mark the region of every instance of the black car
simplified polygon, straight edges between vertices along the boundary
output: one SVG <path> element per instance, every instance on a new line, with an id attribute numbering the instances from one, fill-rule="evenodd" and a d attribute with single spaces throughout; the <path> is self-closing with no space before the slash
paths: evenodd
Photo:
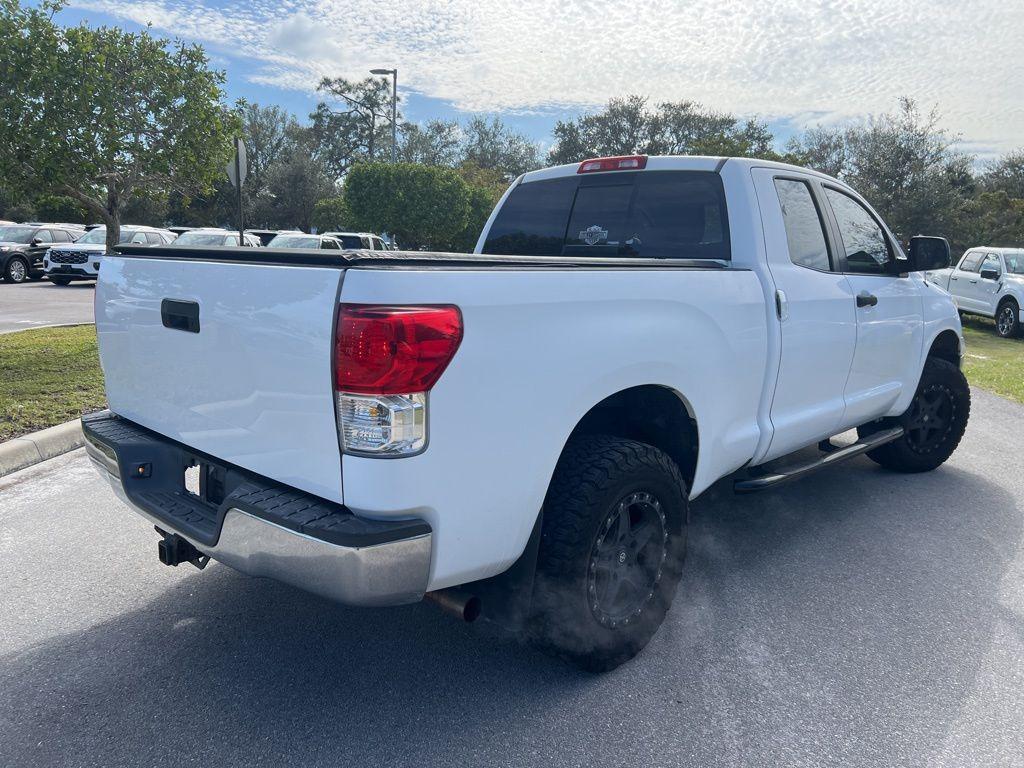
<path id="1" fill-rule="evenodd" d="M 43 273 L 43 258 L 47 250 L 54 245 L 72 243 L 84 233 L 83 229 L 54 225 L 43 225 L 13 224 L 0 226 L 0 276 L 8 282 L 20 283 L 30 279 L 39 279 Z"/>

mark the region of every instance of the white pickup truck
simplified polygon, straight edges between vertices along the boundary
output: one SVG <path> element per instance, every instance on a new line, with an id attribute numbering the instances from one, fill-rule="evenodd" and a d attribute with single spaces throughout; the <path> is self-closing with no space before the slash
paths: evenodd
<path id="1" fill-rule="evenodd" d="M 110 411 L 83 417 L 88 453 L 123 499 L 157 528 L 162 562 L 205 565 L 211 557 L 247 574 L 272 577 L 348 604 L 386 605 L 431 598 L 469 618 L 478 613 L 512 627 L 590 670 L 610 669 L 636 654 L 654 634 L 672 602 L 685 552 L 689 502 L 728 474 L 740 493 L 761 490 L 863 452 L 891 471 L 916 472 L 938 468 L 956 448 L 967 424 L 971 395 L 959 367 L 963 345 L 958 314 L 947 293 L 923 281 L 920 272 L 949 264 L 949 245 L 940 238 L 914 238 L 907 255 L 868 204 L 839 181 L 804 169 L 748 159 L 632 156 L 600 159 L 528 173 L 516 180 L 493 212 L 472 254 L 122 246 L 106 260 L 97 287 L 96 320 Z M 854 427 L 860 437 L 842 447 L 828 440 Z M 817 445 L 821 455 L 788 456 Z"/>
<path id="2" fill-rule="evenodd" d="M 926 272 L 924 278 L 949 292 L 961 313 L 977 315 L 994 319 L 997 333 L 1004 338 L 1012 338 L 1018 336 L 1024 324 L 1024 249 L 981 247 L 967 250 L 956 266 Z"/>

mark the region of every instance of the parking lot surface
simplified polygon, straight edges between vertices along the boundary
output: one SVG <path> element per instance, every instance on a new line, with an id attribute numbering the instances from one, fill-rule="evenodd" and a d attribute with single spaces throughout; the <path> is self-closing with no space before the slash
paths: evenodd
<path id="1" fill-rule="evenodd" d="M 55 285 L 46 280 L 18 284 L 0 283 L 0 333 L 10 332 L 51 325 L 94 323 L 93 299 L 94 295 L 94 283 L 90 281 L 74 282 L 65 287 Z"/>
<path id="2" fill-rule="evenodd" d="M 1024 407 L 975 390 L 972 420 L 962 446 L 946 466 L 928 475 L 896 476 L 862 458 L 761 496 L 735 497 L 723 481 L 693 505 L 689 561 L 666 624 L 640 658 L 605 676 L 591 676 L 500 636 L 484 624 L 461 625 L 427 604 L 378 610 L 346 609 L 272 582 L 242 576 L 223 566 L 166 568 L 158 563 L 153 529 L 123 507 L 79 451 L 0 481 L 0 766 L 192 765 L 247 766 L 348 766 L 1024 765 L 1024 474 L 1020 458 Z"/>

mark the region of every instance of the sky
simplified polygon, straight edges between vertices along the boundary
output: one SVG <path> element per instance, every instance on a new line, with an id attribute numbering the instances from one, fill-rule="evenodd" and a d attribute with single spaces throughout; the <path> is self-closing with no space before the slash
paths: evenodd
<path id="1" fill-rule="evenodd" d="M 900 95 L 914 96 L 923 108 L 938 107 L 944 127 L 961 138 L 961 147 L 987 158 L 1024 145 L 1024 0 L 483 0 L 73 0 L 57 17 L 64 23 L 114 24 L 133 30 L 149 24 L 157 34 L 203 43 L 215 67 L 226 70 L 228 97 L 281 105 L 302 117 L 317 104 L 316 84 L 323 75 L 362 79 L 372 67 L 397 68 L 404 117 L 414 122 L 495 114 L 546 148 L 555 122 L 598 108 L 612 97 L 637 93 L 658 101 L 693 100 L 711 108 L 764 119 L 782 141 L 810 125 L 838 123 L 896 109 Z"/>

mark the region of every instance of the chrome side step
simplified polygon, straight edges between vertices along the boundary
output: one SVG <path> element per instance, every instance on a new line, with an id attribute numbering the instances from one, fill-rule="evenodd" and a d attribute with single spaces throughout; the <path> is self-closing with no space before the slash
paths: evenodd
<path id="1" fill-rule="evenodd" d="M 751 493 L 771 488 L 802 477 L 823 468 L 837 464 L 893 441 L 904 435 L 904 427 L 893 427 L 870 435 L 848 446 L 836 449 L 816 459 L 793 465 L 760 477 L 737 480 L 734 484 L 734 492 L 739 493 Z"/>

